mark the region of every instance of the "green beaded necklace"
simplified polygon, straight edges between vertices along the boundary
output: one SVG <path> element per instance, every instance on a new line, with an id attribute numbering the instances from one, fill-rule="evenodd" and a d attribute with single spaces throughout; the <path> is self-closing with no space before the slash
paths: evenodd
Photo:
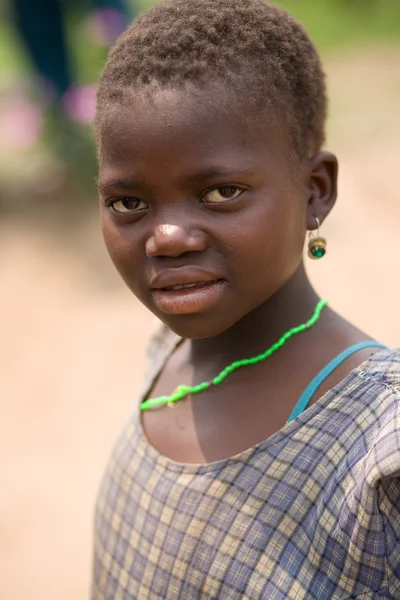
<path id="1" fill-rule="evenodd" d="M 169 396 L 163 396 L 143 401 L 140 407 L 143 412 L 153 408 L 166 404 L 170 406 L 190 394 L 197 394 L 209 388 L 213 385 L 216 386 L 222 383 L 227 376 L 239 368 L 250 365 L 254 365 L 267 359 L 288 341 L 291 337 L 304 331 L 312 327 L 319 319 L 323 308 L 327 306 L 328 300 L 320 300 L 317 304 L 311 318 L 305 323 L 294 327 L 288 331 L 276 342 L 261 354 L 251 358 L 235 361 L 220 372 L 212 381 L 204 382 L 194 386 L 179 385 L 173 393 Z"/>

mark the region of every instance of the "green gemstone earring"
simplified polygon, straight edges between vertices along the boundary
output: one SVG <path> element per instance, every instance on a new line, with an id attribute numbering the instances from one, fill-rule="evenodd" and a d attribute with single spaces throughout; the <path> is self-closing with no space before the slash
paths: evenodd
<path id="1" fill-rule="evenodd" d="M 327 242 L 325 238 L 321 237 L 319 234 L 320 222 L 318 218 L 314 217 L 316 221 L 317 225 L 317 232 L 316 234 L 311 231 L 309 232 L 308 255 L 311 259 L 320 259 L 325 255 Z"/>

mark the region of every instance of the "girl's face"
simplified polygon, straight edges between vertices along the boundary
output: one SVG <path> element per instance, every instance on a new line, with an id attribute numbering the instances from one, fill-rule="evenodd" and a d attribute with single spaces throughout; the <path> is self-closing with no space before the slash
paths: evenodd
<path id="1" fill-rule="evenodd" d="M 292 277 L 300 265 L 307 226 L 309 191 L 301 164 L 296 170 L 289 156 L 289 138 L 275 120 L 246 113 L 245 101 L 241 108 L 234 109 L 222 90 L 218 96 L 214 90 L 195 95 L 183 90 L 161 90 L 151 97 L 135 96 L 129 104 L 112 106 L 106 114 L 100 133 L 101 154 L 99 184 L 103 233 L 110 256 L 124 280 L 140 301 L 179 335 L 188 339 L 215 336 L 231 327 L 252 310 L 262 305 Z"/>

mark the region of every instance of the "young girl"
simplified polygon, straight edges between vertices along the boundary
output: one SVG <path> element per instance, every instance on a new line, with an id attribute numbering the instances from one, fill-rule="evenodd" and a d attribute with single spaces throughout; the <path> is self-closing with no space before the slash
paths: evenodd
<path id="1" fill-rule="evenodd" d="M 306 275 L 302 249 L 309 230 L 308 255 L 322 259 L 327 244 L 318 231 L 336 201 L 337 159 L 323 150 L 326 105 L 324 77 L 316 50 L 299 24 L 283 11 L 260 0 L 167 0 L 137 19 L 112 50 L 100 81 L 96 123 L 100 168 L 99 184 L 103 230 L 107 248 L 120 274 L 136 296 L 164 323 L 151 345 L 151 371 L 142 396 L 113 451 L 100 492 L 97 508 L 93 600 L 262 599 L 400 599 L 400 353 L 383 347 L 335 313 L 316 295 Z"/>

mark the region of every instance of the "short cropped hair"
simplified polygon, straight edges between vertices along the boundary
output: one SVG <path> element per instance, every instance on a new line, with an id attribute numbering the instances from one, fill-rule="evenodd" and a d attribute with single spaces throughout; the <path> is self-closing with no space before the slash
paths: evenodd
<path id="1" fill-rule="evenodd" d="M 211 81 L 223 81 L 227 90 L 258 102 L 259 107 L 274 106 L 288 128 L 295 154 L 301 158 L 313 155 L 320 150 L 325 138 L 326 100 L 325 78 L 318 53 L 303 27 L 285 11 L 262 0 L 166 0 L 138 17 L 119 39 L 111 50 L 100 80 L 97 99 L 96 129 L 100 130 L 103 113 L 109 105 L 124 101 L 131 91 L 137 92 L 141 87 L 152 86 L 177 88 L 188 83 L 200 86 Z"/>

